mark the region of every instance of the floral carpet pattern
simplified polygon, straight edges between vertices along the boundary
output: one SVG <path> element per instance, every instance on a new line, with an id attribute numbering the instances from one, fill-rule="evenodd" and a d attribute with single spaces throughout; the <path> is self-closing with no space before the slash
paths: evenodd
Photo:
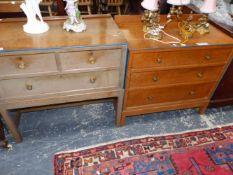
<path id="1" fill-rule="evenodd" d="M 163 136 L 152 136 L 117 142 L 75 151 L 57 153 L 54 157 L 54 174 L 57 175 L 233 175 L 233 126 L 228 126 L 226 127 L 186 133 L 182 134 Z"/>

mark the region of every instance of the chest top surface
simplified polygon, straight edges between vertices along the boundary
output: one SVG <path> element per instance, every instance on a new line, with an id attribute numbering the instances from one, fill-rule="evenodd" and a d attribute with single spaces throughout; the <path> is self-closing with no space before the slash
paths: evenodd
<path id="1" fill-rule="evenodd" d="M 49 31 L 42 34 L 28 34 L 23 31 L 23 26 L 26 22 L 25 19 L 3 19 L 0 23 L 0 52 L 10 51 L 21 50 L 53 49 L 71 47 L 78 47 L 106 45 L 117 45 L 126 44 L 126 41 L 115 23 L 111 16 L 107 15 L 101 16 L 90 16 L 84 17 L 85 22 L 87 26 L 87 31 L 80 33 L 68 32 L 63 29 L 63 24 L 66 19 L 66 17 L 49 18 L 44 20 L 48 23 L 50 28 Z"/>
<path id="2" fill-rule="evenodd" d="M 128 42 L 128 46 L 130 50 L 153 49 L 162 49 L 160 48 L 170 49 L 179 47 L 180 48 L 179 46 L 174 46 L 170 44 L 164 44 L 157 41 L 150 40 L 146 39 L 144 39 L 143 24 L 141 20 L 141 16 L 135 15 L 136 16 L 129 15 L 127 16 L 115 16 L 115 20 L 121 30 L 126 38 Z M 210 33 L 203 35 L 198 34 L 200 33 L 195 32 L 193 36 L 186 44 L 186 46 L 181 46 L 185 48 L 194 47 L 198 47 L 197 43 L 207 43 L 207 46 L 223 46 L 221 45 L 233 46 L 233 39 L 229 36 L 217 28 L 211 25 L 210 26 Z M 183 40 L 179 35 L 179 30 L 177 26 L 179 24 L 176 22 L 172 22 L 163 30 L 168 34 L 180 39 L 181 41 Z M 172 38 L 167 36 L 165 34 L 162 40 L 163 41 L 167 42 L 172 41 L 177 41 Z M 161 15 L 161 23 L 165 23 L 166 17 L 167 16 Z M 196 16 L 198 15 L 194 16 L 194 20 L 197 20 L 198 16 Z"/>

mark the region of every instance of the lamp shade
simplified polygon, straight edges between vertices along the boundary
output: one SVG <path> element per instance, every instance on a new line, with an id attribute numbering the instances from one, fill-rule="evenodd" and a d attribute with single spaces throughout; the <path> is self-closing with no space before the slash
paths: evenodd
<path id="1" fill-rule="evenodd" d="M 143 0 L 142 4 L 141 2 L 142 7 L 148 10 L 153 11 L 157 11 L 158 9 L 158 0 Z"/>
<path id="2" fill-rule="evenodd" d="M 190 0 L 167 0 L 167 3 L 173 5 L 186 5 L 190 3 Z"/>
<path id="3" fill-rule="evenodd" d="M 200 9 L 201 12 L 204 13 L 213 13 L 217 10 L 216 9 L 217 0 L 205 0 L 202 7 Z"/>

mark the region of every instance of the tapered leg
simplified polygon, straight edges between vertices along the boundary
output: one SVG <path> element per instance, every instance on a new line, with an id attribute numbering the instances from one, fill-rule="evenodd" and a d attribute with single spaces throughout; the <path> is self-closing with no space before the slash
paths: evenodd
<path id="1" fill-rule="evenodd" d="M 115 109 L 116 113 L 116 124 L 117 126 L 121 126 L 121 116 L 123 104 L 123 95 L 119 95 L 121 96 L 118 96 L 116 100 L 118 100 L 114 102 Z"/>
<path id="2" fill-rule="evenodd" d="M 124 126 L 126 122 L 126 116 L 122 113 L 120 122 L 119 126 Z"/>
<path id="3" fill-rule="evenodd" d="M 48 10 L 49 16 L 53 16 L 52 11 L 50 6 L 48 6 Z"/>
<path id="4" fill-rule="evenodd" d="M 7 110 L 5 110 L 1 109 L 0 112 L 2 116 L 2 117 L 4 120 L 6 124 L 14 138 L 17 143 L 21 142 L 22 140 L 22 138 L 14 122 L 10 116 L 9 115 Z"/>
<path id="5" fill-rule="evenodd" d="M 199 108 L 199 114 L 204 114 L 208 106 L 208 105 L 209 104 L 205 105 Z"/>
<path id="6" fill-rule="evenodd" d="M 118 15 L 121 15 L 121 10 L 120 6 L 117 6 L 117 11 Z"/>
<path id="7" fill-rule="evenodd" d="M 123 14 L 124 12 L 124 15 L 128 12 L 129 4 L 130 3 L 126 0 L 124 10 Z"/>
<path id="8" fill-rule="evenodd" d="M 3 124 L 0 118 L 0 147 L 8 148 L 7 147 L 8 144 L 6 139 L 5 137 L 5 134 Z"/>
<path id="9" fill-rule="evenodd" d="M 21 116 L 21 112 L 18 110 L 17 109 L 15 116 L 16 114 L 15 118 L 16 116 L 15 120 L 15 124 L 17 128 L 18 128 L 18 127 L 20 123 Z"/>
<path id="10" fill-rule="evenodd" d="M 88 12 L 88 14 L 91 15 L 91 9 L 90 5 L 87 6 Z"/>

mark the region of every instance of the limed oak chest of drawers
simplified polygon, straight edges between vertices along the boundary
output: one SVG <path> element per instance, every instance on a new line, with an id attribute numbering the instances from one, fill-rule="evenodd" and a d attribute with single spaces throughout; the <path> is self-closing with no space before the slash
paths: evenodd
<path id="1" fill-rule="evenodd" d="M 216 28 L 210 25 L 210 33 L 206 35 L 202 36 L 195 34 L 193 38 L 184 46 L 165 44 L 155 41 L 144 39 L 143 27 L 140 16 L 116 16 L 115 20 L 123 33 L 124 33 L 129 45 L 129 57 L 125 91 L 124 104 L 121 121 L 121 125 L 125 125 L 125 120 L 127 116 L 131 116 L 154 112 L 171 110 L 189 108 L 200 108 L 199 113 L 204 113 L 212 95 L 217 85 L 228 65 L 232 56 L 232 51 L 233 45 L 232 38 L 226 35 Z M 166 32 L 176 37 L 180 37 L 178 35 L 177 23 L 175 21 L 166 28 Z M 207 43 L 201 46 L 196 43 Z M 165 37 L 164 40 L 170 40 L 169 39 Z M 162 21 L 165 19 L 162 16 Z"/>
<path id="2" fill-rule="evenodd" d="M 8 111 L 12 109 L 18 109 L 77 102 L 114 98 L 116 109 L 116 123 L 119 124 L 120 120 L 124 91 L 123 87 L 127 45 L 118 28 L 111 17 L 107 16 L 94 16 L 86 17 L 87 30 L 82 33 L 72 33 L 67 32 L 62 29 L 64 18 L 51 19 L 47 21 L 51 29 L 44 34 L 34 35 L 27 34 L 22 31 L 22 25 L 26 22 L 20 20 L 10 21 L 4 20 L 0 22 L 0 46 L 2 49 L 0 53 L 0 111 L 3 118 L 17 142 L 21 142 L 21 136 L 16 125 L 9 115 Z"/>

